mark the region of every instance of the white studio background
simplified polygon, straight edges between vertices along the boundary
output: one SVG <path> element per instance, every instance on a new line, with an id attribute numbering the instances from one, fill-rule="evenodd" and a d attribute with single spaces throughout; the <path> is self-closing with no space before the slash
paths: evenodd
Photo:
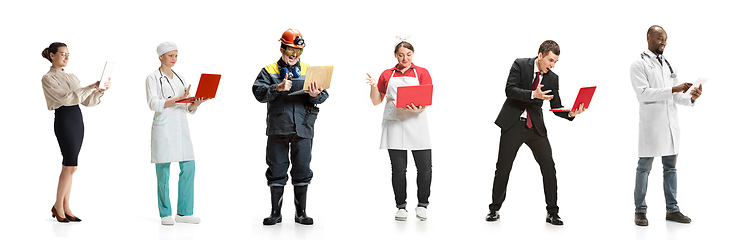
<path id="1" fill-rule="evenodd" d="M 0 3 L 0 43 L 4 50 L 0 62 L 7 101 L 0 117 L 0 155 L 4 168 L 0 178 L 0 239 L 39 239 L 59 237 L 78 239 L 124 238 L 155 239 L 396 239 L 426 236 L 447 239 L 482 236 L 516 239 L 560 238 L 565 239 L 677 239 L 718 237 L 722 239 L 741 234 L 749 191 L 745 174 L 750 165 L 745 151 L 748 115 L 742 108 L 744 83 L 750 80 L 745 74 L 744 47 L 749 36 L 744 17 L 748 4 L 741 1 L 712 1 L 699 4 L 682 1 L 524 1 L 427 1 L 266 1 L 255 3 L 236 1 L 65 1 L 16 1 Z M 265 105 L 257 102 L 249 89 L 262 67 L 279 59 L 277 38 L 289 27 L 300 29 L 308 45 L 301 60 L 314 65 L 335 65 L 333 84 L 317 122 L 312 166 L 315 176 L 310 189 L 308 212 L 317 222 L 312 226 L 295 225 L 292 187 L 288 187 L 281 226 L 265 227 L 260 222 L 269 214 L 269 193 L 265 183 Z M 541 41 L 555 39 L 563 49 L 554 71 L 560 76 L 563 105 L 572 104 L 579 87 L 598 86 L 589 110 L 572 122 L 545 114 L 558 172 L 559 202 L 565 226 L 555 227 L 544 224 L 545 209 L 541 175 L 529 149 L 522 146 L 515 162 L 506 200 L 498 224 L 483 221 L 490 201 L 500 130 L 493 123 L 505 98 L 503 87 L 514 58 L 534 57 Z M 663 25 L 670 37 L 665 52 L 682 81 L 693 82 L 699 77 L 711 78 L 695 107 L 679 107 L 682 131 L 679 161 L 680 207 L 695 221 L 688 226 L 664 222 L 660 161 L 654 163 L 648 197 L 651 225 L 645 229 L 633 226 L 633 187 L 637 156 L 638 106 L 629 79 L 629 66 L 647 47 L 645 32 L 653 24 Z M 223 74 L 217 98 L 203 104 L 189 120 L 197 160 L 195 214 L 204 220 L 198 225 L 160 226 L 157 212 L 154 165 L 150 163 L 150 126 L 152 115 L 145 102 L 145 77 L 160 65 L 154 49 L 162 41 L 177 42 L 180 58 L 174 69 L 195 89 L 201 72 Z M 409 35 L 416 49 L 414 63 L 429 70 L 435 86 L 434 105 L 428 109 L 433 147 L 433 179 L 429 221 L 417 222 L 413 210 L 417 202 L 414 164 L 408 168 L 409 221 L 393 222 L 394 204 L 387 151 L 378 149 L 383 104 L 374 108 L 367 97 L 366 72 L 374 76 L 396 64 L 392 54 L 395 35 Z M 98 80 L 105 61 L 114 61 L 113 85 L 98 107 L 83 108 L 86 133 L 71 196 L 71 207 L 85 222 L 60 225 L 49 216 L 54 200 L 61 159 L 53 129 L 54 113 L 46 109 L 40 81 L 50 65 L 39 53 L 53 41 L 66 42 L 72 55 L 65 72 L 76 74 L 85 86 Z M 172 206 L 176 203 L 178 166 L 172 164 Z"/>

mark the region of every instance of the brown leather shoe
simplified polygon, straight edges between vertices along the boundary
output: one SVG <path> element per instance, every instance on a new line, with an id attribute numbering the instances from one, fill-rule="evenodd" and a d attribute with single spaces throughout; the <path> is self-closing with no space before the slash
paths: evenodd
<path id="1" fill-rule="evenodd" d="M 54 219 L 55 217 L 58 222 L 68 223 L 70 221 L 67 218 L 58 216 L 55 208 L 53 205 L 51 212 L 52 210 L 52 216 Z"/>
<path id="2" fill-rule="evenodd" d="M 646 217 L 646 213 L 635 213 L 635 217 L 634 221 L 636 225 L 641 226 L 648 226 L 648 221 Z"/>
<path id="3" fill-rule="evenodd" d="M 666 220 L 671 221 L 673 221 L 681 223 L 690 223 L 691 221 L 692 220 L 688 217 L 684 215 L 679 211 L 677 212 L 669 213 L 671 212 L 666 213 Z"/>

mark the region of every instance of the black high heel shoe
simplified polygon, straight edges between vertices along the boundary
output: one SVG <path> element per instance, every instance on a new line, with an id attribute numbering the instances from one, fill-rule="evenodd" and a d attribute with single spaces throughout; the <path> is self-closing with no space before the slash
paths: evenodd
<path id="1" fill-rule="evenodd" d="M 52 210 L 52 216 L 54 219 L 55 217 L 58 222 L 66 223 L 70 222 L 68 218 L 58 216 L 56 210 L 54 206 L 53 205 L 51 212 Z"/>
<path id="2" fill-rule="evenodd" d="M 79 218 L 75 216 L 71 215 L 65 214 L 66 218 L 71 222 L 80 222 L 83 221 Z"/>

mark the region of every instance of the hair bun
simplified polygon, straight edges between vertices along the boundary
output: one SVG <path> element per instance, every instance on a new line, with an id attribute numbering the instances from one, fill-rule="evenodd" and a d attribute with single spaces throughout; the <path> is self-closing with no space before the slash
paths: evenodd
<path id="1" fill-rule="evenodd" d="M 59 42 L 55 42 L 51 44 L 50 45 L 50 46 L 44 49 L 44 50 L 42 53 L 43 57 L 51 62 L 52 62 L 52 60 L 50 56 L 51 53 L 57 53 L 60 47 L 67 47 L 67 45 L 63 43 Z"/>

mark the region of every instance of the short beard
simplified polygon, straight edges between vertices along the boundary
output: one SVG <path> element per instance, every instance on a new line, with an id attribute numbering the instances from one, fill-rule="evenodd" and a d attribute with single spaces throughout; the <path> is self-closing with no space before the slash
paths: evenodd
<path id="1" fill-rule="evenodd" d="M 658 48 L 660 47 L 656 47 L 653 52 L 657 54 L 658 55 L 662 55 L 663 53 L 663 51 Z"/>

